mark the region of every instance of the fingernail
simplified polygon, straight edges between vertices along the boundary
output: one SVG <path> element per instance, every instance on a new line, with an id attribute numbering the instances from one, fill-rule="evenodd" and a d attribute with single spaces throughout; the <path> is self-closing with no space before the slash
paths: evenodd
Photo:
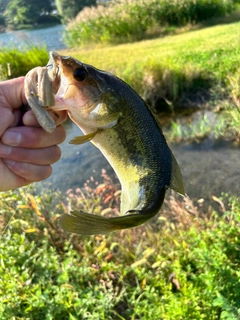
<path id="1" fill-rule="evenodd" d="M 9 145 L 14 146 L 18 146 L 20 143 L 22 139 L 22 137 L 20 133 L 13 131 L 8 131 L 3 135 L 2 139 L 3 143 Z"/>

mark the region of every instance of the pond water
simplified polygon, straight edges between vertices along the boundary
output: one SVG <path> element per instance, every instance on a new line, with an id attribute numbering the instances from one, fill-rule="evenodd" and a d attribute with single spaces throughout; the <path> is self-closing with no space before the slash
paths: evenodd
<path id="1" fill-rule="evenodd" d="M 46 45 L 48 50 L 58 50 L 63 49 L 66 47 L 63 42 L 62 37 L 64 30 L 64 26 L 59 24 L 59 25 L 54 26 L 46 28 L 41 28 L 29 30 L 25 30 L 11 31 L 4 33 L 0 34 L 0 47 L 10 47 L 14 46 L 14 48 L 18 48 L 20 49 L 27 45 L 28 46 L 33 44 L 39 46 Z"/>
<path id="2" fill-rule="evenodd" d="M 183 175 L 186 192 L 191 199 L 197 199 L 204 198 L 208 204 L 211 199 L 212 195 L 220 196 L 222 192 L 234 195 L 239 195 L 240 187 L 240 149 L 239 145 L 234 146 L 232 143 L 208 139 L 200 144 L 195 143 L 187 144 L 170 144 L 170 147 L 174 154 L 180 166 Z M 96 181 L 102 182 L 101 173 L 102 168 L 106 169 L 108 174 L 116 181 L 114 172 L 99 150 L 89 142 L 83 145 L 70 145 L 68 142 L 74 137 L 82 134 L 79 128 L 69 121 L 66 126 L 67 132 L 67 137 L 64 143 L 60 146 L 62 151 L 62 156 L 60 161 L 53 165 L 53 175 L 45 182 L 50 182 L 53 188 L 62 190 L 64 193 L 70 188 L 76 189 L 83 186 L 86 180 L 93 176 Z"/>

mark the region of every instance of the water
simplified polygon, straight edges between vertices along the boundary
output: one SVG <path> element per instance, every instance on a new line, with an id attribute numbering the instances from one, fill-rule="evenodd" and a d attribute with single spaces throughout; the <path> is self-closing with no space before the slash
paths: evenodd
<path id="1" fill-rule="evenodd" d="M 49 51 L 54 50 L 58 50 L 63 49 L 66 47 L 63 42 L 62 37 L 64 30 L 64 26 L 60 24 L 52 27 L 35 29 L 30 30 L 12 31 L 0 34 L 0 47 L 5 47 L 3 46 L 9 47 L 14 46 L 14 48 L 20 49 L 27 45 L 32 44 L 39 46 L 45 45 Z"/>
<path id="2" fill-rule="evenodd" d="M 206 202 L 211 200 L 212 195 L 219 197 L 222 192 L 239 196 L 240 190 L 240 149 L 239 145 L 234 146 L 233 144 L 221 141 L 217 141 L 212 139 L 206 139 L 203 143 L 199 144 L 194 143 L 190 144 L 172 144 L 170 147 L 174 154 L 180 166 L 183 175 L 186 192 L 192 199 L 197 199 L 204 198 Z M 70 188 L 82 187 L 86 180 L 92 176 L 101 183 L 101 170 L 105 168 L 112 178 L 116 177 L 112 169 L 99 150 L 90 143 L 76 146 L 68 143 L 74 137 L 82 134 L 79 128 L 69 121 L 66 126 L 67 134 L 67 138 L 64 143 L 60 146 L 62 151 L 62 157 L 60 161 L 53 165 L 53 175 L 46 181 L 51 183 L 53 188 L 62 190 L 64 193 Z"/>

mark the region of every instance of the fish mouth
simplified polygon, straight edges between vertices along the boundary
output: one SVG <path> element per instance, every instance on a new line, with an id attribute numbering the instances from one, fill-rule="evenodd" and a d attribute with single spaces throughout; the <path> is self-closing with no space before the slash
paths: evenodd
<path id="1" fill-rule="evenodd" d="M 62 56 L 56 52 L 52 51 L 50 51 L 48 65 L 47 63 L 48 74 L 52 82 L 52 89 L 56 99 L 61 101 L 62 98 L 73 83 L 69 82 L 69 80 L 63 73 L 63 69 L 65 61 L 66 60 L 68 60 L 72 57 L 66 56 Z"/>
<path id="2" fill-rule="evenodd" d="M 54 96 L 57 93 L 61 85 L 61 79 L 60 66 L 62 58 L 57 52 L 51 51 L 50 50 L 49 56 L 49 60 L 46 67 L 47 67 L 49 77 L 52 81 L 53 89 Z"/>
<path id="3" fill-rule="evenodd" d="M 49 51 L 49 60 L 47 65 L 48 75 L 51 80 L 53 93 L 55 97 L 56 102 L 63 104 L 70 104 L 72 109 L 78 109 L 78 113 L 85 113 L 87 109 L 87 111 L 91 112 L 91 110 L 95 109 L 99 102 L 101 97 L 102 93 L 97 85 L 93 85 L 93 81 L 89 83 L 84 83 L 79 85 L 78 81 L 74 79 L 73 74 L 74 70 L 85 65 L 80 61 L 76 60 L 70 56 L 63 56 L 53 51 Z M 70 94 L 67 93 L 71 90 Z"/>

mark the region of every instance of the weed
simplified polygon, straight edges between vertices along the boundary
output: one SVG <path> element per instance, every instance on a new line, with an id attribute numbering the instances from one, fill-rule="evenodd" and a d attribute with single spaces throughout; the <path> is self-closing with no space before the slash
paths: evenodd
<path id="1" fill-rule="evenodd" d="M 240 306 L 239 285 L 240 281 L 239 266 L 239 220 L 240 210 L 239 199 L 228 195 L 221 199 L 213 198 L 220 206 L 220 214 L 211 210 L 204 212 L 187 197 L 180 201 L 172 194 L 165 204 L 160 216 L 155 218 L 146 225 L 130 230 L 121 231 L 104 236 L 85 237 L 64 234 L 57 224 L 58 215 L 71 209 L 77 209 L 83 201 L 88 208 L 97 201 L 98 210 L 101 212 L 111 198 L 117 209 L 116 190 L 104 172 L 104 182 L 100 185 L 91 179 L 87 183 L 84 188 L 69 192 L 66 197 L 58 193 L 47 190 L 37 193 L 33 186 L 3 193 L 0 200 L 2 229 L 0 248 L 0 311 L 1 319 L 21 318 L 40 319 L 147 319 L 151 318 L 178 319 L 212 319 L 238 317 Z M 229 201 L 228 210 L 223 203 L 224 199 Z"/>

